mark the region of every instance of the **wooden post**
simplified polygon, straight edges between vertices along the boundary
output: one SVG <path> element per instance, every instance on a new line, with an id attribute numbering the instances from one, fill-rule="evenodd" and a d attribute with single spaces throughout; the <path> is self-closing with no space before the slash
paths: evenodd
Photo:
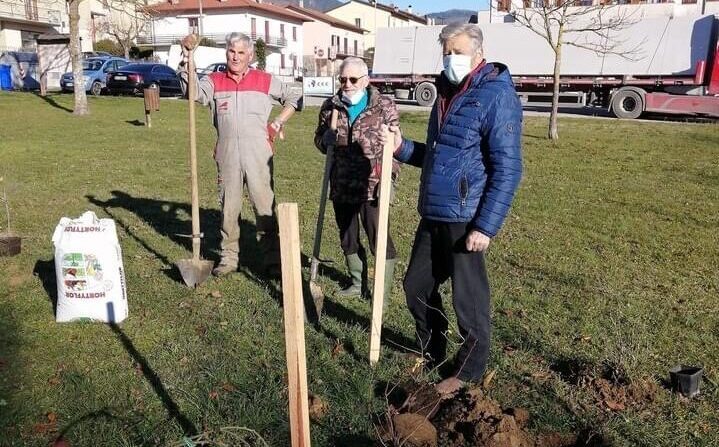
<path id="1" fill-rule="evenodd" d="M 280 234 L 283 301 L 284 314 L 289 403 L 291 442 L 291 447 L 310 447 L 310 431 L 304 331 L 304 307 L 300 252 L 300 242 L 297 203 L 283 203 L 278 205 L 278 219 Z"/>
<path id="2" fill-rule="evenodd" d="M 384 280 L 386 265 L 386 257 L 389 217 L 389 205 L 391 188 L 392 159 L 394 150 L 393 145 L 394 138 L 388 129 L 384 130 L 388 143 L 384 146 L 381 167 L 381 172 L 379 196 L 379 219 L 376 241 L 376 257 L 372 306 L 372 315 L 370 336 L 369 360 L 371 365 L 375 365 L 379 358 L 381 336 L 383 307 L 385 288 Z"/>
<path id="3" fill-rule="evenodd" d="M 143 90 L 145 114 L 145 122 L 147 127 L 151 129 L 151 112 L 159 110 L 159 93 L 157 88 L 147 88 Z"/>

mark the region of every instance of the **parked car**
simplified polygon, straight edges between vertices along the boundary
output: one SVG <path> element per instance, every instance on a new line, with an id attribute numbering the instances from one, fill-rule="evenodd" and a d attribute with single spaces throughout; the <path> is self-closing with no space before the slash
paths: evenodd
<path id="1" fill-rule="evenodd" d="M 107 81 L 107 87 L 109 92 L 114 95 L 121 94 L 136 94 L 141 93 L 143 89 L 148 87 L 159 88 L 160 94 L 183 95 L 179 76 L 173 69 L 166 65 L 158 63 L 134 63 L 125 66 L 115 71 L 108 74 Z"/>
<path id="2" fill-rule="evenodd" d="M 87 52 L 82 52 L 83 58 L 98 57 L 111 57 L 114 55 L 112 54 L 107 52 L 99 51 L 91 51 Z"/>
<path id="3" fill-rule="evenodd" d="M 226 72 L 227 68 L 226 63 L 214 63 L 202 69 L 197 69 L 198 79 L 208 75 L 214 72 Z"/>
<path id="4" fill-rule="evenodd" d="M 97 96 L 101 94 L 106 87 L 106 79 L 107 73 L 125 66 L 130 63 L 125 59 L 111 56 L 109 57 L 104 56 L 88 58 L 83 61 L 83 74 L 85 90 Z M 74 91 L 74 86 L 73 73 L 69 72 L 63 74 L 60 80 L 60 87 L 63 92 L 69 92 Z"/>

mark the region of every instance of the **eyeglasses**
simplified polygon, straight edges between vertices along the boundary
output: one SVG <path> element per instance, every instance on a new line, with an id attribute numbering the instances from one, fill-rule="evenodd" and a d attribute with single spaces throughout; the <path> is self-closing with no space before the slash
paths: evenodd
<path id="1" fill-rule="evenodd" d="M 361 79 L 367 76 L 365 75 L 358 77 L 339 77 L 339 79 L 340 85 L 344 85 L 348 80 L 354 85 L 355 84 Z"/>

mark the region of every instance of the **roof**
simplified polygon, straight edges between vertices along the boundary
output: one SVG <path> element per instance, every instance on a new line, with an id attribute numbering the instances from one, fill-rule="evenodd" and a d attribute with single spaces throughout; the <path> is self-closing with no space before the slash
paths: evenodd
<path id="1" fill-rule="evenodd" d="M 314 19 L 328 23 L 336 27 L 363 34 L 368 31 L 352 24 L 316 10 L 307 8 L 303 8 L 295 5 L 289 4 L 285 8 L 291 10 Z"/>
<path id="2" fill-rule="evenodd" d="M 169 15 L 195 12 L 199 13 L 200 5 L 200 1 L 202 1 L 202 6 L 203 12 L 210 11 L 232 10 L 239 9 L 250 9 L 260 13 L 270 14 L 302 22 L 313 21 L 304 16 L 288 10 L 282 7 L 263 2 L 259 3 L 253 0 L 167 0 L 163 2 L 147 6 L 146 8 L 151 15 Z"/>
<path id="3" fill-rule="evenodd" d="M 405 11 L 400 10 L 399 7 L 392 5 L 387 5 L 377 2 L 376 5 L 377 9 L 385 11 L 390 13 L 394 16 L 400 18 L 417 22 L 426 23 L 428 21 L 426 17 L 419 16 Z M 355 2 L 373 8 L 375 7 L 375 4 L 371 2 L 359 0 L 350 0 L 350 2 L 342 4 L 328 10 L 327 12 L 340 8 L 352 2 Z"/>
<path id="4" fill-rule="evenodd" d="M 69 34 L 49 33 L 39 35 L 36 39 L 39 42 L 64 42 L 69 41 L 70 37 Z"/>

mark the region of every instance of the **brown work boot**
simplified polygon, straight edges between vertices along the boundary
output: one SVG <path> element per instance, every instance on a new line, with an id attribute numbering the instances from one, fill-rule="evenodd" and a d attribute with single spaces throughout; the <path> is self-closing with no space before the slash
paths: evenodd
<path id="1" fill-rule="evenodd" d="M 238 267 L 227 264 L 219 263 L 212 271 L 212 275 L 216 277 L 219 277 L 227 275 L 236 272 L 237 268 Z"/>

